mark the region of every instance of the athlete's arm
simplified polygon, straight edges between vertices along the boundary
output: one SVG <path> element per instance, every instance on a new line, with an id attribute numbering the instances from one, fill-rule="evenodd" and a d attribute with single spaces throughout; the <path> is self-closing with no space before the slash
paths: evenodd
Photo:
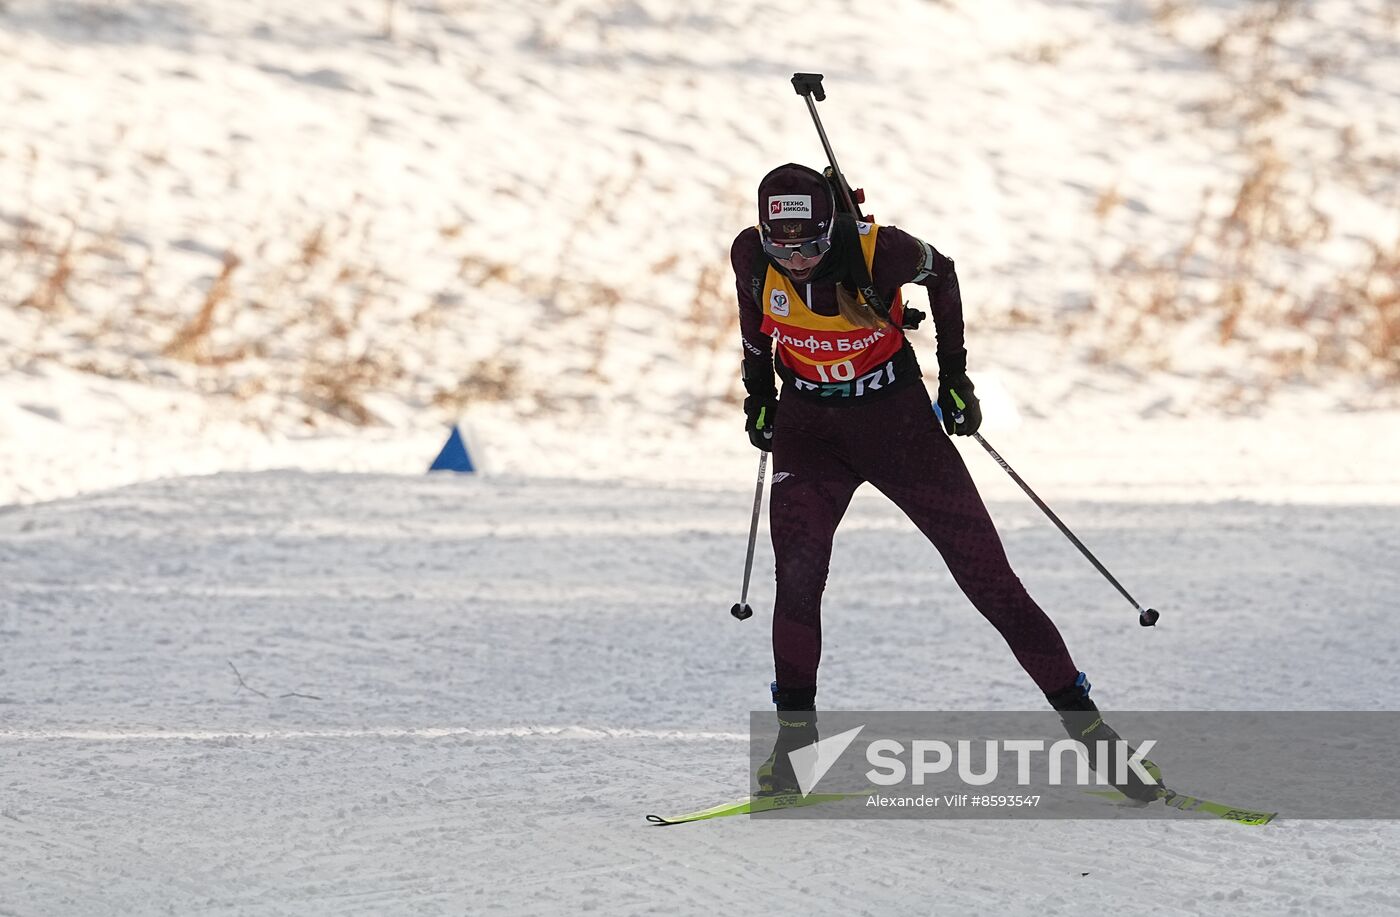
<path id="1" fill-rule="evenodd" d="M 731 263 L 735 273 L 743 358 L 743 376 L 746 388 L 751 393 L 762 390 L 776 391 L 773 372 L 772 339 L 762 331 L 763 314 L 757 299 L 762 290 L 754 290 L 754 279 L 763 277 L 766 269 L 756 227 L 749 227 L 737 236 L 731 248 Z"/>
<path id="2" fill-rule="evenodd" d="M 878 290 L 893 290 L 907 283 L 914 283 L 926 288 L 937 340 L 937 351 L 940 356 L 956 354 L 965 350 L 964 327 L 960 290 L 953 261 L 925 242 L 893 226 L 881 226 L 877 238 L 872 278 Z"/>

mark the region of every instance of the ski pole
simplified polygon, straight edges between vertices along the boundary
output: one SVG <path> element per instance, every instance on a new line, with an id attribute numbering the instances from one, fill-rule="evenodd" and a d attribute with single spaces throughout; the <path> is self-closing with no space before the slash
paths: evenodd
<path id="1" fill-rule="evenodd" d="M 753 560 L 768 457 L 768 451 L 762 451 L 760 460 L 747 551 L 740 602 L 733 605 L 730 613 L 740 621 L 745 620 L 753 615 L 753 610 L 746 602 Z"/>
<path id="2" fill-rule="evenodd" d="M 1009 475 L 1041 510 L 1096 568 L 1139 613 L 1139 624 L 1145 627 L 1155 625 L 1161 615 L 1157 610 L 1150 608 L 1143 608 L 1080 540 L 1038 496 L 999 453 L 992 447 L 980 433 L 972 433 L 973 437 Z"/>

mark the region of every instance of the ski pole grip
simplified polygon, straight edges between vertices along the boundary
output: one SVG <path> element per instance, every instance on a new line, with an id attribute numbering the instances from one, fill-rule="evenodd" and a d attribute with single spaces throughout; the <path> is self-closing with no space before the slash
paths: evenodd
<path id="1" fill-rule="evenodd" d="M 818 101 L 822 101 L 826 98 L 822 84 L 823 74 L 817 73 L 794 73 L 791 82 L 797 94 L 804 97 L 811 95 Z"/>

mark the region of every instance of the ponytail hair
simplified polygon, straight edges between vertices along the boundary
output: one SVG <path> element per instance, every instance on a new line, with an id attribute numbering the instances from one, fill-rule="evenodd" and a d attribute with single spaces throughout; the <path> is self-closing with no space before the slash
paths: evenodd
<path id="1" fill-rule="evenodd" d="M 839 281 L 836 285 L 836 301 L 839 312 L 843 319 L 857 327 L 872 328 L 881 328 L 887 323 L 880 318 L 871 306 L 859 300 L 858 295 L 845 283 Z"/>

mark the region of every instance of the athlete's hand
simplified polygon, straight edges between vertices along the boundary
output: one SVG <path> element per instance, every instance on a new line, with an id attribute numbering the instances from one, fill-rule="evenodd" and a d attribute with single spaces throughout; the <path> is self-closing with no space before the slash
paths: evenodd
<path id="1" fill-rule="evenodd" d="M 974 386 L 966 374 L 951 376 L 940 375 L 937 400 L 945 430 L 949 435 L 971 435 L 977 431 L 982 420 L 980 403 L 974 393 Z"/>
<path id="2" fill-rule="evenodd" d="M 750 394 L 744 401 L 744 408 L 746 416 L 745 428 L 752 444 L 757 448 L 766 452 L 771 451 L 774 426 L 777 410 L 777 394 L 773 393 Z"/>
<path id="3" fill-rule="evenodd" d="M 966 373 L 966 350 L 960 350 L 953 353 L 941 353 L 937 355 L 940 370 L 937 403 L 945 430 L 950 435 L 971 435 L 977 431 L 982 421 L 982 415 L 974 387 Z"/>

